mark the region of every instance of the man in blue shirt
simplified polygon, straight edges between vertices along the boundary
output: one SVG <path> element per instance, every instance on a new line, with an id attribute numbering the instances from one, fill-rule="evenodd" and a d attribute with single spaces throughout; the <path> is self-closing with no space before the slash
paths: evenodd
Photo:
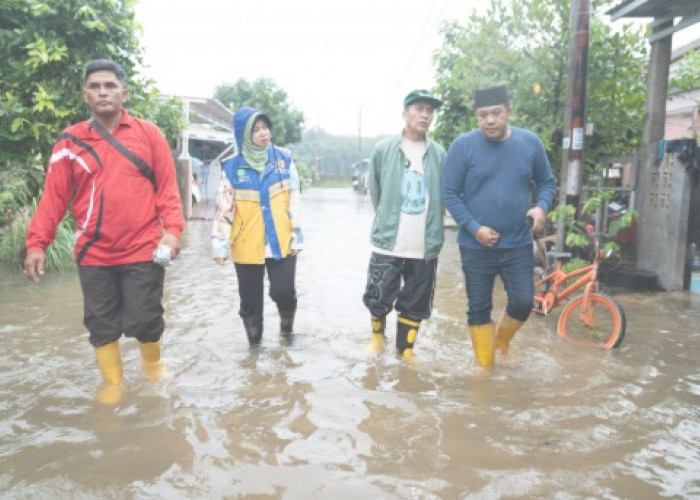
<path id="1" fill-rule="evenodd" d="M 479 128 L 461 135 L 451 143 L 444 165 L 443 190 L 444 203 L 459 227 L 458 239 L 468 298 L 468 322 L 477 363 L 486 370 L 493 367 L 495 349 L 507 355 L 509 342 L 528 317 L 532 309 L 534 292 L 532 238 L 526 219 L 531 217 L 534 231 L 543 229 L 556 192 L 556 183 L 543 145 L 535 133 L 509 125 L 512 111 L 505 86 L 475 90 L 475 111 Z M 507 296 L 507 305 L 495 327 L 491 319 L 493 287 L 496 275 L 501 276 Z"/>

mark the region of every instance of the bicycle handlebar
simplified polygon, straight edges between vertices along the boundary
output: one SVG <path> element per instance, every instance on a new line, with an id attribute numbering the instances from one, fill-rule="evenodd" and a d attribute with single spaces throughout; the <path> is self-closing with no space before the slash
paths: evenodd
<path id="1" fill-rule="evenodd" d="M 594 229 L 595 230 L 594 226 L 592 224 L 588 224 L 584 225 L 584 224 L 577 221 L 572 221 L 571 224 L 572 227 L 585 234 L 595 235 Z"/>

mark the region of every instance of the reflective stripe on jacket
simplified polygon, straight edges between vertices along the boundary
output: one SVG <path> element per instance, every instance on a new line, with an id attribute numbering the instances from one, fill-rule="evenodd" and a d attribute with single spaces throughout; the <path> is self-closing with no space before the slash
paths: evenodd
<path id="1" fill-rule="evenodd" d="M 289 256 L 292 237 L 292 222 L 289 215 L 290 199 L 290 175 L 291 155 L 272 145 L 268 151 L 268 161 L 262 174 L 248 166 L 242 156 L 238 155 L 225 161 L 222 166 L 234 192 L 235 207 L 229 241 L 232 259 L 235 263 L 250 264 L 263 264 L 265 260 L 265 246 L 268 242 L 273 258 L 280 259 Z"/>

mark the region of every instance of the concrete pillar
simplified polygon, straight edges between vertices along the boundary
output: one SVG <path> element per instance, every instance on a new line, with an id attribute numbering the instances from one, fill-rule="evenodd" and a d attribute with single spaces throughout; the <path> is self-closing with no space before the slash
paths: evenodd
<path id="1" fill-rule="evenodd" d="M 646 147 L 645 155 L 647 162 L 639 175 L 637 191 L 636 204 L 639 214 L 636 237 L 637 265 L 638 270 L 655 273 L 660 287 L 666 290 L 683 290 L 686 273 L 688 232 L 692 190 L 692 174 L 676 158 L 674 154 L 665 154 L 662 159 L 658 159 L 658 145 L 652 144 Z"/>
<path id="2" fill-rule="evenodd" d="M 672 35 L 652 42 L 649 66 L 649 73 L 647 89 L 646 119 L 642 144 L 647 145 L 663 139 L 666 117 L 666 104 L 668 89 L 669 68 L 671 57 Z M 659 23 L 652 23 L 652 32 L 658 32 L 673 25 L 673 19 Z"/>
<path id="3" fill-rule="evenodd" d="M 183 209 L 184 219 L 189 220 L 192 216 L 192 189 L 191 185 L 192 179 L 192 165 L 191 158 L 189 154 L 189 136 L 188 132 L 189 122 L 189 100 L 185 99 L 185 107 L 184 111 L 185 119 L 185 127 L 184 127 L 181 140 L 182 144 L 182 149 L 177 162 L 178 166 L 177 171 L 178 183 Z"/>
<path id="4" fill-rule="evenodd" d="M 671 55 L 672 35 L 652 42 L 651 48 L 647 89 L 646 118 L 643 136 L 643 146 L 637 187 L 636 208 L 640 216 L 637 223 L 636 240 L 637 260 L 636 265 L 638 270 L 656 273 L 659 285 L 666 290 L 677 290 L 683 287 L 683 269 L 685 250 L 680 255 L 677 251 L 679 237 L 686 236 L 678 233 L 680 220 L 687 207 L 687 201 L 684 197 L 684 183 L 681 178 L 678 166 L 667 158 L 660 159 L 658 153 L 658 145 L 664 136 L 669 70 Z M 673 25 L 673 19 L 661 22 L 655 21 L 652 25 L 652 32 L 658 32 Z M 685 232 L 687 225 L 679 230 Z"/>
<path id="5" fill-rule="evenodd" d="M 191 159 L 188 155 L 185 159 L 181 155 L 177 162 L 177 176 L 178 186 L 181 198 L 183 209 L 184 219 L 189 220 L 192 216 L 192 192 L 191 188 L 192 172 L 192 166 Z"/>

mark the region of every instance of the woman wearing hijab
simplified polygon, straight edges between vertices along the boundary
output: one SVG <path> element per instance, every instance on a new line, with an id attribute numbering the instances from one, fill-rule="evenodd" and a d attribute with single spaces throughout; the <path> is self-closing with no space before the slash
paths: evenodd
<path id="1" fill-rule="evenodd" d="M 273 145 L 271 139 L 271 119 L 257 109 L 243 106 L 234 115 L 233 126 L 239 154 L 222 161 L 222 175 L 217 198 L 217 213 L 212 232 L 213 257 L 216 263 L 222 265 L 230 256 L 235 264 L 240 300 L 239 314 L 243 321 L 250 346 L 261 343 L 263 328 L 264 276 L 266 269 L 270 285 L 268 294 L 276 304 L 280 315 L 280 334 L 287 339 L 291 338 L 297 303 L 295 284 L 296 254 L 302 249 L 303 238 L 299 223 L 300 190 L 298 173 L 289 152 Z"/>

